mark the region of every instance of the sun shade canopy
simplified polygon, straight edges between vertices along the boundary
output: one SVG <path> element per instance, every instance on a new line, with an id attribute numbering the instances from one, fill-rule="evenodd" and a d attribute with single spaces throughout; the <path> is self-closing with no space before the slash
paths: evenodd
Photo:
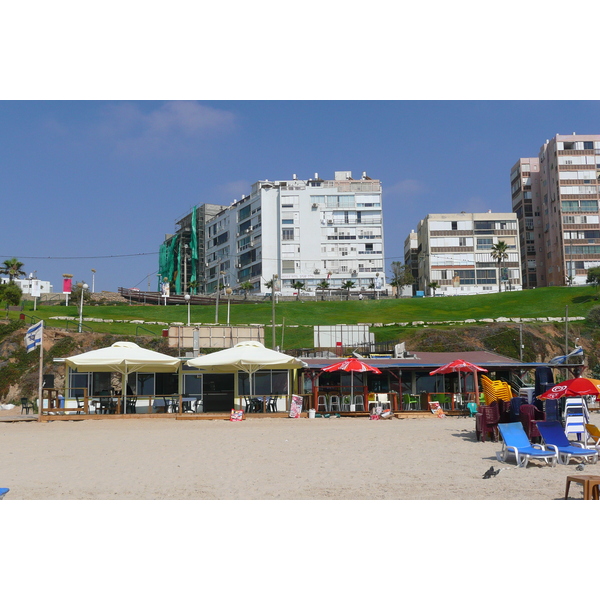
<path id="1" fill-rule="evenodd" d="M 258 341 L 243 341 L 230 348 L 188 360 L 186 364 L 191 367 L 217 372 L 234 372 L 240 370 L 250 374 L 262 369 L 268 368 L 291 369 L 302 368 L 308 366 L 303 361 L 289 355 L 267 348 Z"/>
<path id="2" fill-rule="evenodd" d="M 178 358 L 143 348 L 134 343 L 122 341 L 115 343 L 109 347 L 91 351 L 71 357 L 65 359 L 65 364 L 74 369 L 98 372 L 119 372 L 125 374 L 136 372 L 173 372 L 177 371 L 181 362 Z"/>

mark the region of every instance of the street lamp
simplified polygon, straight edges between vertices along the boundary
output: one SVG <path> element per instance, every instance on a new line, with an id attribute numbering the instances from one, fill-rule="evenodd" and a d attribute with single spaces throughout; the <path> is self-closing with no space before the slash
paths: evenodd
<path id="1" fill-rule="evenodd" d="M 230 286 L 225 289 L 225 292 L 227 296 L 228 305 L 227 306 L 227 325 L 231 324 L 230 323 L 230 298 L 233 292 L 233 291 Z"/>
<path id="2" fill-rule="evenodd" d="M 276 344 L 275 321 L 275 298 L 276 282 L 278 277 L 277 273 L 273 275 L 271 291 L 272 295 L 272 349 L 276 350 Z"/>
<path id="3" fill-rule="evenodd" d="M 96 269 L 91 269 L 92 275 L 92 288 L 91 292 L 94 293 L 95 289 L 95 277 Z"/>
<path id="4" fill-rule="evenodd" d="M 83 283 L 84 284 L 78 284 L 80 288 L 81 298 L 80 297 L 79 318 L 79 323 L 78 332 L 81 333 L 82 331 L 83 308 L 84 293 L 88 288 L 89 286 L 87 284 Z"/>
<path id="5" fill-rule="evenodd" d="M 187 303 L 187 325 L 189 328 L 190 324 L 190 302 L 191 296 L 188 294 L 187 293 L 184 297 L 184 298 Z"/>

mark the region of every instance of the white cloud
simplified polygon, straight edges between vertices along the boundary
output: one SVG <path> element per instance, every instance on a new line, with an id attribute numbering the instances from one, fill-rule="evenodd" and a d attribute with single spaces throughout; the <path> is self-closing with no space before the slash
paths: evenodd
<path id="1" fill-rule="evenodd" d="M 406 179 L 391 185 L 384 188 L 384 194 L 387 196 L 392 196 L 405 197 L 418 195 L 427 191 L 427 187 L 422 181 L 411 179 Z"/>
<path id="2" fill-rule="evenodd" d="M 203 105 L 194 101 L 170 101 L 149 112 L 145 112 L 143 103 L 139 104 L 128 102 L 118 103 L 110 106 L 104 113 L 104 119 L 97 129 L 97 133 L 114 144 L 115 149 L 118 153 L 138 156 L 152 154 L 172 154 L 180 150 L 188 151 L 193 144 L 209 139 L 216 135 L 231 132 L 235 126 L 235 117 L 233 113 Z"/>
<path id="3" fill-rule="evenodd" d="M 251 182 L 244 180 L 234 181 L 225 183 L 216 187 L 215 195 L 219 202 L 225 204 L 229 204 L 234 200 L 240 200 L 243 195 L 247 195 L 250 191 L 251 185 L 255 182 Z"/>

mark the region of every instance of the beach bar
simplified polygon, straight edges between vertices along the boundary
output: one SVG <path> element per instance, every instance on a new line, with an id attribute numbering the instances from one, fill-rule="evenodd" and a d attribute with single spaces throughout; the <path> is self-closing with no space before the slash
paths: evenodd
<path id="1" fill-rule="evenodd" d="M 135 365 L 98 363 L 96 355 L 88 362 L 82 359 L 85 355 L 56 360 L 65 364 L 65 388 L 60 390 L 49 388 L 44 390 L 40 420 L 83 418 L 228 418 L 232 410 L 243 410 L 247 417 L 285 416 L 289 413 L 293 394 L 303 398 L 303 416 L 312 408 L 318 414 L 338 413 L 344 416 L 368 416 L 373 405 L 388 408 L 395 414 L 430 413 L 430 402 L 438 402 L 447 415 L 464 414 L 469 401 L 479 402 L 478 386 L 473 373 L 456 373 L 429 375 L 433 371 L 458 358 L 468 361 L 485 369 L 491 377 L 509 382 L 518 379 L 525 371 L 538 367 L 539 363 L 525 363 L 491 352 L 418 352 L 407 358 L 369 358 L 361 359 L 380 372 L 323 371 L 341 358 L 292 357 L 287 355 L 272 364 L 256 360 L 253 366 L 219 360 L 229 349 L 192 359 L 162 355 L 154 357 L 161 365 L 147 363 Z"/>

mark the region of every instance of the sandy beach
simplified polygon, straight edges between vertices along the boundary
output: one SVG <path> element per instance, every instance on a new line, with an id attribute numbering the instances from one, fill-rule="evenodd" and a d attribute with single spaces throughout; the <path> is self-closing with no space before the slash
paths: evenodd
<path id="1" fill-rule="evenodd" d="M 449 417 L 371 421 L 366 418 L 313 419 L 249 419 L 242 422 L 216 421 L 182 421 L 159 419 L 0 423 L 0 450 L 4 459 L 0 468 L 0 485 L 11 489 L 5 500 L 50 499 L 148 500 L 153 499 L 207 500 L 546 500 L 563 498 L 566 476 L 577 473 L 575 461 L 552 468 L 537 460 L 524 469 L 516 468 L 514 462 L 503 464 L 495 460 L 502 443 L 476 442 L 473 418 Z M 502 469 L 494 478 L 482 479 L 489 466 Z M 600 465 L 585 465 L 585 473 L 600 475 Z M 581 486 L 574 485 L 569 496 L 575 499 L 583 497 Z M 599 424 L 600 418 L 593 413 L 592 422 Z"/>

